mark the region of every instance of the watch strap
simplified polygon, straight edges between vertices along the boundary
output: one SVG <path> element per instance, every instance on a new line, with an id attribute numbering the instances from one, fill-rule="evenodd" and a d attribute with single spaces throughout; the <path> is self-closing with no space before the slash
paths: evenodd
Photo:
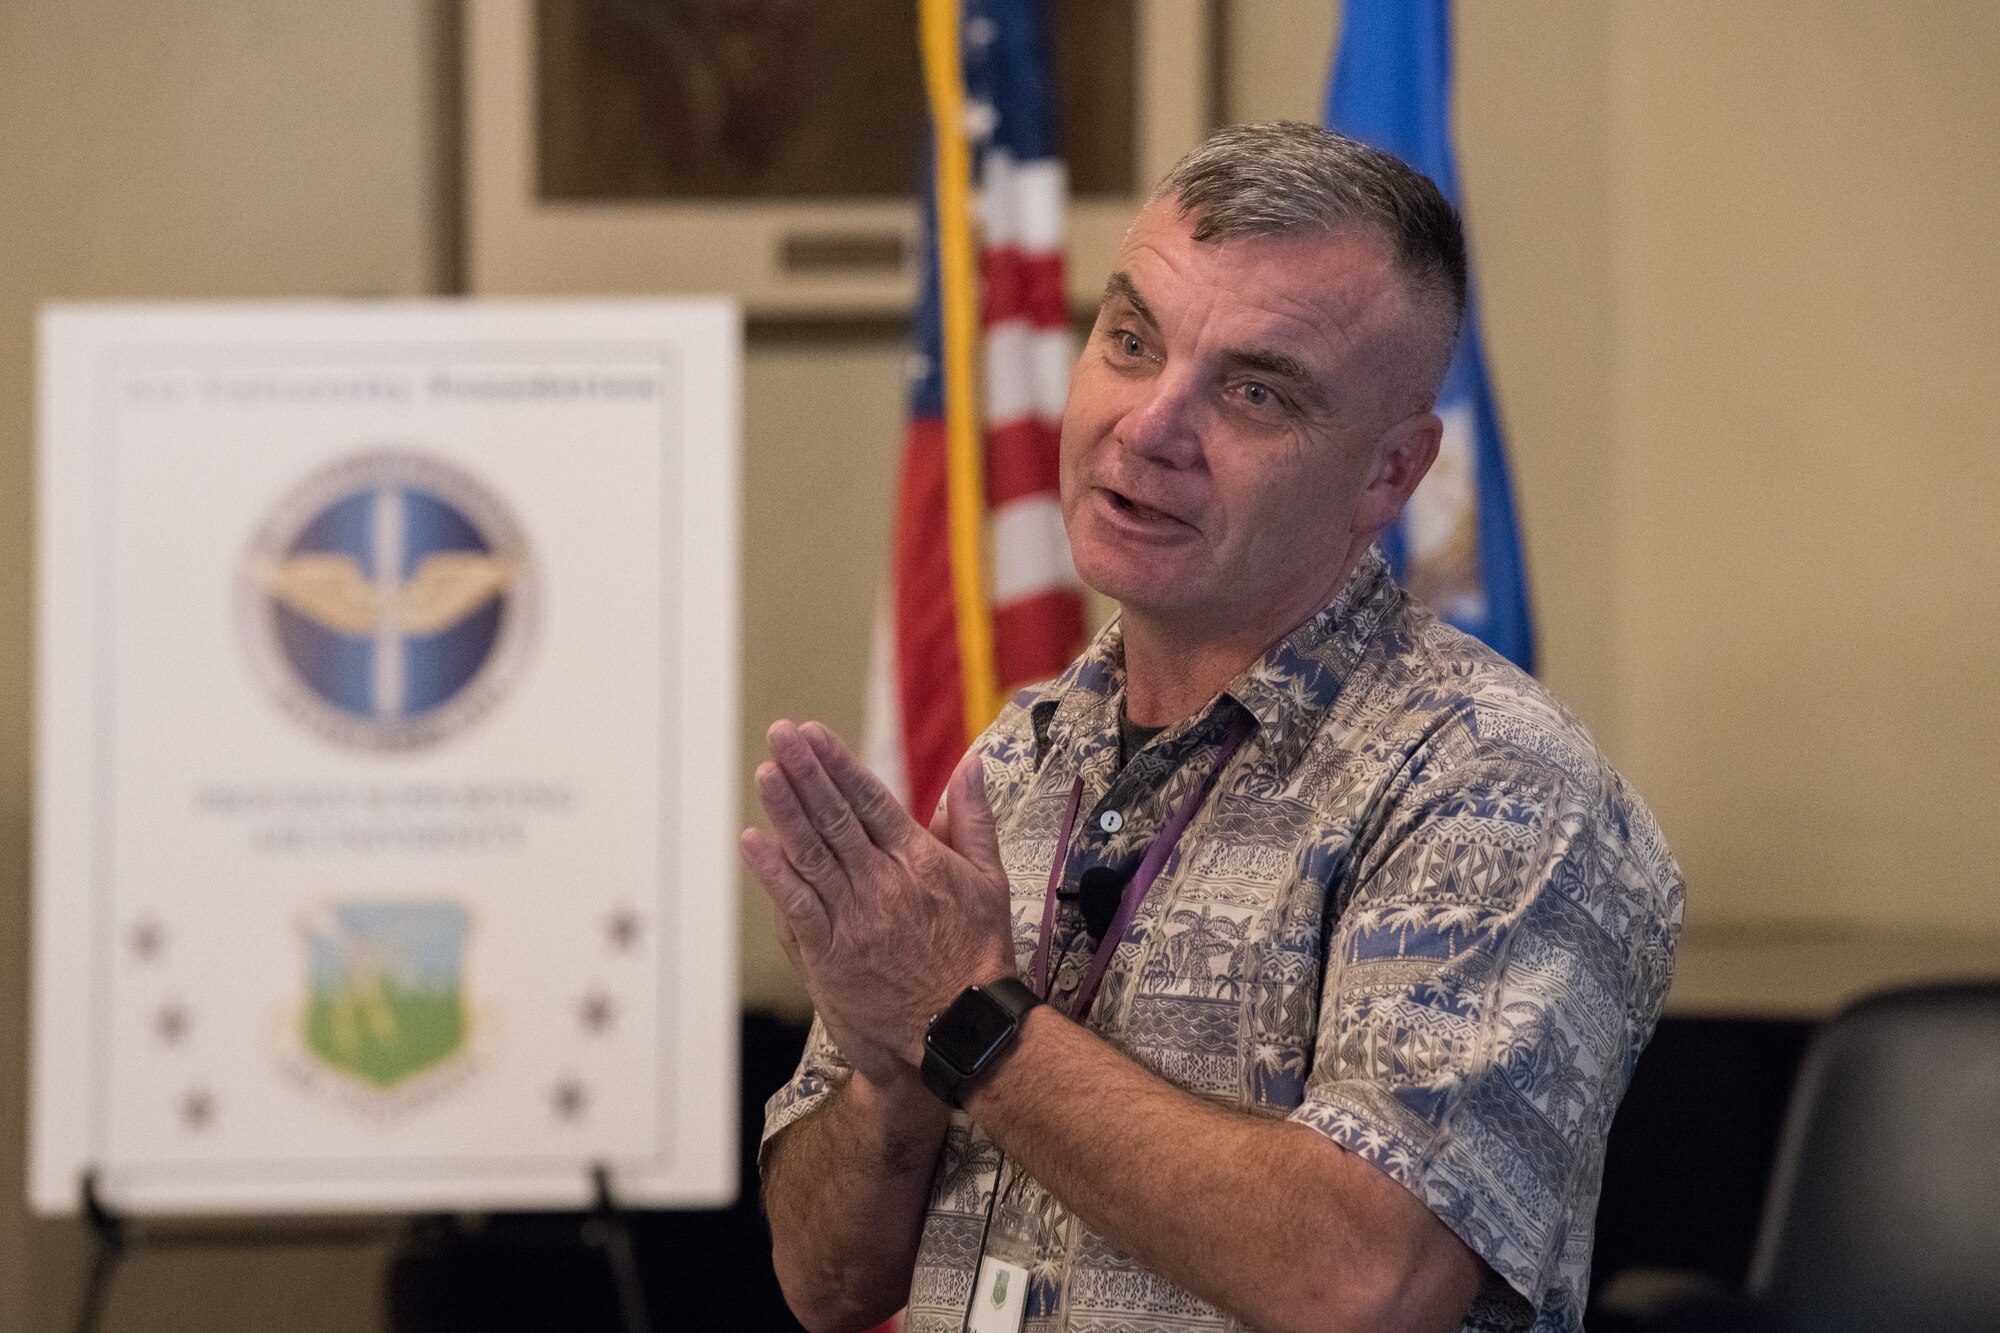
<path id="1" fill-rule="evenodd" d="M 1018 976 L 1005 976 L 979 988 L 1013 1018 L 1017 1030 L 1028 1011 L 1044 1001 Z"/>

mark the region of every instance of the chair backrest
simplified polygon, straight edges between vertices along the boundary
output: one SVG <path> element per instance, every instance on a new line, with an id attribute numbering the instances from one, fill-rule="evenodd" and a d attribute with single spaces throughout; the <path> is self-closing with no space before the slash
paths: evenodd
<path id="1" fill-rule="evenodd" d="M 1832 1018 L 1812 1041 L 1792 1097 L 1749 1284 L 1789 1328 L 1824 1333 L 1989 1333 L 2000 1328 L 2000 981 L 1909 989 L 1869 997 Z"/>

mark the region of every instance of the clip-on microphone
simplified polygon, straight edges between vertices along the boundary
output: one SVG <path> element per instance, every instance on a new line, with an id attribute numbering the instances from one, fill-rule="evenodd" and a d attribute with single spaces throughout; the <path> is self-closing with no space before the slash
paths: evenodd
<path id="1" fill-rule="evenodd" d="M 1101 943 L 1118 911 L 1125 888 L 1133 874 L 1129 871 L 1123 872 L 1108 866 L 1094 866 L 1083 873 L 1075 891 L 1059 893 L 1059 897 L 1076 899 L 1084 919 L 1086 930 L 1094 944 Z"/>

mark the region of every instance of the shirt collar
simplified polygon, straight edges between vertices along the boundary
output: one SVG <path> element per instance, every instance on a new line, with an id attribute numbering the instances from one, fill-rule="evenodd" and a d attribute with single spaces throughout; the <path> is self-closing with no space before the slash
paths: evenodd
<path id="1" fill-rule="evenodd" d="M 1294 763 L 1317 731 L 1321 717 L 1339 693 L 1388 614 L 1400 604 L 1404 596 L 1378 547 L 1370 546 L 1334 600 L 1271 647 L 1223 690 L 1217 702 L 1227 699 L 1248 711 L 1257 722 L 1261 748 L 1283 771 Z M 1041 690 L 1030 706 L 1038 759 L 1087 738 L 1115 735 L 1125 688 L 1121 618 L 1115 616 L 1062 675 Z M 1214 703 L 1202 715 L 1214 713 Z"/>

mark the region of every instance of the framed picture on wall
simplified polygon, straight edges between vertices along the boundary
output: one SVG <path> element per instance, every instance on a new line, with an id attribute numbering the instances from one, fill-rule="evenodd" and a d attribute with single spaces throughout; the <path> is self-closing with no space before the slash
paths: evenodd
<path id="1" fill-rule="evenodd" d="M 478 0 L 465 7 L 468 284 L 475 295 L 721 293 L 739 298 L 753 315 L 894 315 L 912 303 L 925 115 L 913 0 Z M 1213 0 L 1053 0 L 1049 13 L 1071 183 L 1069 286 L 1078 305 L 1094 302 L 1123 231 L 1147 189 L 1208 129 Z"/>

